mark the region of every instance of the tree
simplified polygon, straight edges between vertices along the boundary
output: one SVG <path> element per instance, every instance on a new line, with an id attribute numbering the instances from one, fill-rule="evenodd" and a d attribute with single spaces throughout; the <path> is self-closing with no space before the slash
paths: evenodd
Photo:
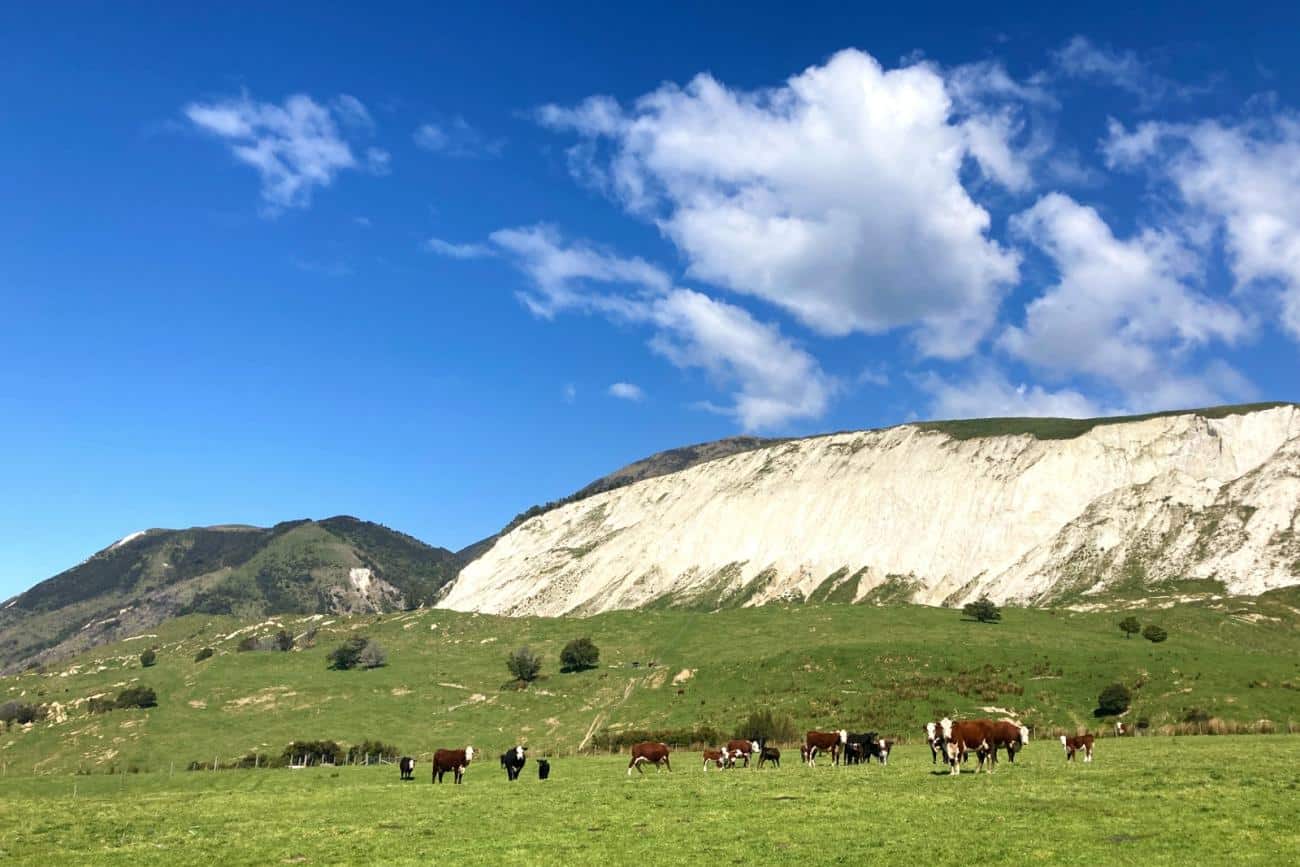
<path id="1" fill-rule="evenodd" d="M 1118 623 L 1119 628 L 1125 635 L 1126 639 L 1131 637 L 1141 631 L 1141 623 L 1136 617 L 1130 615 Z"/>
<path id="2" fill-rule="evenodd" d="M 543 657 L 532 652 L 528 647 L 524 646 L 510 653 L 506 662 L 508 670 L 517 681 L 530 682 L 536 679 L 540 672 Z"/>
<path id="3" fill-rule="evenodd" d="M 387 656 L 386 652 L 378 642 L 371 640 L 367 640 L 365 645 L 361 652 L 358 662 L 361 667 L 367 669 L 371 669 L 381 667 L 386 664 Z"/>
<path id="4" fill-rule="evenodd" d="M 204 647 L 195 655 L 194 660 L 196 662 L 201 662 L 213 656 L 215 651 L 210 647 Z"/>
<path id="5" fill-rule="evenodd" d="M 1159 643 L 1165 641 L 1168 637 L 1167 631 L 1160 627 L 1154 624 L 1149 624 L 1143 629 L 1142 634 L 1144 638 L 1154 643 Z"/>
<path id="6" fill-rule="evenodd" d="M 156 651 L 152 648 L 148 648 L 139 657 L 142 667 L 153 667 L 156 663 Z"/>
<path id="7" fill-rule="evenodd" d="M 736 733 L 736 737 L 759 741 L 787 742 L 794 741 L 798 736 L 797 726 L 793 718 L 787 713 L 777 713 L 769 708 L 752 711 L 740 725 Z"/>
<path id="8" fill-rule="evenodd" d="M 329 668 L 337 670 L 349 670 L 356 667 L 360 662 L 362 653 L 369 641 L 364 637 L 356 636 L 348 639 L 329 654 Z"/>
<path id="9" fill-rule="evenodd" d="M 588 636 L 569 641 L 561 652 L 562 672 L 576 672 L 596 667 L 599 659 L 599 649 Z"/>
<path id="10" fill-rule="evenodd" d="M 1001 619 L 1001 614 L 999 609 L 986 595 L 982 595 L 976 601 L 966 604 L 963 609 L 963 615 L 983 623 L 995 622 Z"/>
<path id="11" fill-rule="evenodd" d="M 1128 688 L 1121 683 L 1113 683 L 1102 690 L 1098 697 L 1097 716 L 1110 716 L 1122 714 L 1129 708 L 1131 701 L 1131 694 Z"/>
<path id="12" fill-rule="evenodd" d="M 124 689 L 119 694 L 115 702 L 115 707 L 119 709 L 134 708 L 149 708 L 157 706 L 157 699 L 155 691 L 147 686 L 139 685 Z"/>

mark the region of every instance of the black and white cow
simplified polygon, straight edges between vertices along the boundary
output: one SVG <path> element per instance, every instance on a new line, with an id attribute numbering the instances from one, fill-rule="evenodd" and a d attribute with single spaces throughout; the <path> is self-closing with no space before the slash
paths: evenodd
<path id="1" fill-rule="evenodd" d="M 507 772 L 509 781 L 513 781 L 518 778 L 526 762 L 526 747 L 517 746 L 508 750 L 500 756 L 500 764 Z"/>
<path id="2" fill-rule="evenodd" d="M 415 765 L 415 761 L 413 757 L 406 756 L 399 759 L 400 780 L 414 780 L 413 773 Z"/>
<path id="3" fill-rule="evenodd" d="M 868 762 L 870 756 L 874 754 L 877 737 L 877 732 L 857 733 L 849 732 L 847 736 L 844 748 L 844 757 L 845 763 L 850 765 Z"/>
<path id="4" fill-rule="evenodd" d="M 873 757 L 878 760 L 882 765 L 887 765 L 890 753 L 894 744 L 894 740 L 877 738 L 867 753 L 866 759 L 869 764 Z"/>

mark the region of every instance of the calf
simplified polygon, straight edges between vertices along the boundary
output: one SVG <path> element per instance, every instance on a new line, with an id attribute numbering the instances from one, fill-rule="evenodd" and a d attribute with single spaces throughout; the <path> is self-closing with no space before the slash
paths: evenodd
<path id="1" fill-rule="evenodd" d="M 847 733 L 844 745 L 844 758 L 845 764 L 857 764 L 867 762 L 869 754 L 874 751 L 878 733 L 872 732 L 866 733 Z"/>
<path id="2" fill-rule="evenodd" d="M 1062 735 L 1060 740 L 1064 748 L 1067 761 L 1074 761 L 1076 751 L 1082 751 L 1084 756 L 1084 763 L 1090 763 L 1093 759 L 1093 752 L 1094 736 L 1090 734 L 1086 734 L 1079 736 L 1069 737 Z"/>
<path id="3" fill-rule="evenodd" d="M 666 744 L 658 742 L 643 742 L 631 746 L 631 758 L 627 772 L 629 776 L 633 768 L 642 773 L 641 763 L 648 762 L 654 764 L 658 772 L 661 764 L 671 772 L 671 767 L 669 759 L 670 749 Z"/>
<path id="4" fill-rule="evenodd" d="M 413 780 L 413 774 L 415 763 L 414 758 L 408 756 L 400 758 L 399 763 L 400 779 L 404 781 Z"/>
<path id="5" fill-rule="evenodd" d="M 992 748 L 991 737 L 992 721 L 986 719 L 963 721 L 955 721 L 945 718 L 940 721 L 940 730 L 943 741 L 945 753 L 950 769 L 950 774 L 957 776 L 960 772 L 960 765 L 968 750 L 974 750 L 980 761 L 975 773 L 981 772 Z"/>
<path id="6" fill-rule="evenodd" d="M 1119 721 L 1115 721 L 1115 732 L 1116 736 L 1129 736 L 1134 734 L 1134 727 L 1130 724 Z"/>
<path id="7" fill-rule="evenodd" d="M 517 746 L 501 754 L 500 764 L 507 772 L 509 781 L 513 781 L 518 778 L 526 762 L 526 747 Z"/>
<path id="8" fill-rule="evenodd" d="M 757 741 L 745 739 L 733 739 L 726 744 L 726 749 L 730 762 L 734 764 L 738 760 L 743 759 L 744 766 L 748 767 L 750 756 L 759 754 L 760 748 Z"/>
<path id="9" fill-rule="evenodd" d="M 729 758 L 726 750 L 716 749 L 707 749 L 703 751 L 703 770 L 707 772 L 710 762 L 714 763 L 718 769 L 726 768 L 729 762 Z"/>
<path id="10" fill-rule="evenodd" d="M 833 764 L 839 764 L 841 752 L 847 741 L 848 733 L 844 730 L 833 732 L 808 731 L 805 737 L 804 752 L 806 756 L 805 761 L 811 766 L 815 766 L 815 760 L 819 751 L 829 751 L 832 758 Z"/>
<path id="11" fill-rule="evenodd" d="M 894 744 L 894 740 L 882 739 L 877 739 L 874 743 L 873 748 L 868 751 L 866 758 L 868 764 L 874 756 L 882 765 L 887 765 L 889 756 Z"/>
<path id="12" fill-rule="evenodd" d="M 762 768 L 765 762 L 771 762 L 775 767 L 780 768 L 780 750 L 775 747 L 771 747 L 764 745 L 761 748 L 757 767 Z"/>
<path id="13" fill-rule="evenodd" d="M 549 778 L 550 766 L 548 759 L 539 759 L 537 763 L 539 780 L 546 780 Z"/>
<path id="14" fill-rule="evenodd" d="M 455 785 L 462 782 L 465 769 L 474 757 L 474 750 L 471 745 L 461 749 L 440 749 L 435 752 L 432 767 L 432 782 L 442 783 L 443 775 L 448 771 L 453 772 Z"/>

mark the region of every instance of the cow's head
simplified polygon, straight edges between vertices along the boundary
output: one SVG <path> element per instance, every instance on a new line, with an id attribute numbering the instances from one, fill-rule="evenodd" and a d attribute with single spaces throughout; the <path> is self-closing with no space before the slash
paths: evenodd
<path id="1" fill-rule="evenodd" d="M 939 726 L 941 732 L 942 738 L 946 741 L 950 739 L 952 735 L 952 731 L 953 721 L 949 718 L 945 717 L 940 721 Z"/>
<path id="2" fill-rule="evenodd" d="M 760 742 L 755 740 L 756 741 L 750 741 L 750 754 L 754 756 L 758 755 L 761 751 L 762 748 Z"/>
<path id="3" fill-rule="evenodd" d="M 515 748 L 516 758 L 517 760 L 522 762 L 524 760 L 526 748 L 522 746 L 518 746 Z"/>
<path id="4" fill-rule="evenodd" d="M 838 733 L 839 739 L 839 743 L 842 745 L 847 744 L 848 734 L 847 730 L 840 730 Z"/>
<path id="5" fill-rule="evenodd" d="M 937 724 L 932 721 L 925 724 L 925 729 L 928 741 L 932 744 L 936 742 L 938 737 L 937 728 Z"/>
<path id="6" fill-rule="evenodd" d="M 464 749 L 466 762 L 472 761 L 474 754 L 474 750 L 472 746 L 468 746 Z"/>
<path id="7" fill-rule="evenodd" d="M 1062 746 L 1068 750 L 1067 736 L 1061 734 L 1060 739 Z"/>
<path id="8" fill-rule="evenodd" d="M 1028 727 L 1022 725 L 1019 726 L 1020 740 L 1022 745 L 1025 745 L 1029 744 L 1030 734 Z"/>

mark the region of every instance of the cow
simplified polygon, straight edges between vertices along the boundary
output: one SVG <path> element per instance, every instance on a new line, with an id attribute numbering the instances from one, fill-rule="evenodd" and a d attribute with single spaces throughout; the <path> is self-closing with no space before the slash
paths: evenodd
<path id="1" fill-rule="evenodd" d="M 718 769 L 723 769 L 727 767 L 729 763 L 729 758 L 726 749 L 705 749 L 703 752 L 703 769 L 706 773 L 710 762 L 714 763 Z"/>
<path id="2" fill-rule="evenodd" d="M 550 762 L 546 759 L 539 759 L 537 763 L 539 780 L 546 780 L 549 778 L 550 770 Z"/>
<path id="3" fill-rule="evenodd" d="M 501 767 L 507 771 L 508 781 L 514 781 L 518 778 L 526 762 L 526 747 L 517 746 L 504 752 L 500 758 Z"/>
<path id="4" fill-rule="evenodd" d="M 870 754 L 874 752 L 877 738 L 877 732 L 870 732 L 866 733 L 847 733 L 844 745 L 844 764 L 853 764 L 866 763 Z"/>
<path id="5" fill-rule="evenodd" d="M 833 732 L 822 732 L 813 730 L 806 733 L 804 746 L 805 760 L 810 766 L 814 766 L 818 751 L 830 751 L 832 758 L 833 764 L 839 765 L 841 751 L 847 742 L 848 733 L 844 730 Z"/>
<path id="6" fill-rule="evenodd" d="M 974 750 L 979 758 L 979 764 L 976 773 L 981 771 L 992 749 L 991 740 L 992 721 L 986 719 L 962 721 L 954 721 L 945 717 L 940 723 L 940 730 L 951 775 L 958 775 L 960 771 L 960 764 L 969 750 Z M 992 762 L 989 770 L 992 772 Z"/>
<path id="7" fill-rule="evenodd" d="M 762 768 L 765 762 L 770 762 L 779 769 L 780 765 L 780 750 L 775 747 L 770 747 L 762 744 L 760 748 L 758 767 Z"/>
<path id="8" fill-rule="evenodd" d="M 467 746 L 462 749 L 440 749 L 435 752 L 432 764 L 432 782 L 441 783 L 444 774 L 448 771 L 452 771 L 454 776 L 454 784 L 462 783 L 464 771 L 473 759 L 475 752 L 472 746 Z"/>
<path id="9" fill-rule="evenodd" d="M 1117 720 L 1115 723 L 1115 733 L 1117 737 L 1130 736 L 1136 733 L 1132 724 L 1122 722 Z"/>
<path id="10" fill-rule="evenodd" d="M 1029 742 L 1029 731 L 1027 727 L 1010 721 L 999 721 L 991 724 L 990 733 L 990 743 L 992 750 L 992 763 L 996 764 L 998 747 L 1004 747 L 1008 755 L 1008 760 L 1014 763 L 1014 755 Z"/>
<path id="11" fill-rule="evenodd" d="M 883 765 L 887 765 L 889 756 L 894 744 L 894 740 L 884 739 L 877 739 L 872 748 L 867 753 L 866 759 L 869 764 L 873 756 Z"/>
<path id="12" fill-rule="evenodd" d="M 932 756 L 932 764 L 937 763 L 937 758 L 943 751 L 943 741 L 938 721 L 926 722 L 925 729 L 927 742 L 931 750 Z"/>
<path id="13" fill-rule="evenodd" d="M 757 756 L 760 751 L 759 743 L 753 740 L 745 739 L 734 739 L 728 742 L 725 749 L 732 764 L 743 758 L 744 766 L 748 768 L 750 756 Z"/>
<path id="14" fill-rule="evenodd" d="M 655 765 L 658 773 L 661 764 L 671 772 L 671 767 L 669 757 L 670 749 L 666 744 L 659 742 L 643 742 L 631 746 L 631 758 L 627 772 L 629 777 L 633 768 L 642 773 L 641 763 L 649 762 Z"/>
<path id="15" fill-rule="evenodd" d="M 414 757 L 405 756 L 400 758 L 399 763 L 400 779 L 404 781 L 413 780 L 413 774 L 415 763 Z"/>
<path id="16" fill-rule="evenodd" d="M 1091 733 L 1078 736 L 1068 737 L 1064 735 L 1060 736 L 1060 740 L 1064 748 L 1067 761 L 1074 761 L 1076 751 L 1082 751 L 1084 755 L 1084 763 L 1091 763 L 1093 759 L 1093 751 L 1094 737 Z"/>

